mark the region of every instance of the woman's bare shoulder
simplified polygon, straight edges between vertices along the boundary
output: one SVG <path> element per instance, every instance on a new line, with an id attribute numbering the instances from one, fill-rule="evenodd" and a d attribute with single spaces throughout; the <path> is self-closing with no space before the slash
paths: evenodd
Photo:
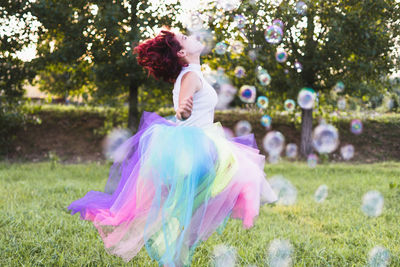
<path id="1" fill-rule="evenodd" d="M 193 86 L 195 87 L 196 91 L 200 90 L 202 86 L 202 82 L 198 74 L 193 71 L 188 71 L 182 76 L 181 85 L 181 91 L 183 87 L 184 88 L 188 87 L 193 88 Z"/>

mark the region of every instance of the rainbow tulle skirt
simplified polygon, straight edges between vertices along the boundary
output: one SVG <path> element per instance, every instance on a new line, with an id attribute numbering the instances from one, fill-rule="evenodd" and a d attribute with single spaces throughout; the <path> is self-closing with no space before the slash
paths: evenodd
<path id="1" fill-rule="evenodd" d="M 145 246 L 149 256 L 161 265 L 176 266 L 190 266 L 195 247 L 207 239 L 215 232 L 221 233 L 229 218 L 240 219 L 246 229 L 253 226 L 261 205 L 279 200 L 267 181 L 264 171 L 265 156 L 260 154 L 253 134 L 230 138 L 225 136 L 224 130 L 220 122 L 216 122 L 206 128 L 191 126 L 179 126 L 156 113 L 144 111 L 141 118 L 138 131 L 122 144 L 128 151 L 122 160 L 113 163 L 110 169 L 109 176 L 104 192 L 90 191 L 82 198 L 72 202 L 68 207 L 72 214 L 79 212 L 81 220 L 91 220 L 97 229 L 104 243 L 105 250 L 110 254 L 116 255 L 128 262 Z"/>

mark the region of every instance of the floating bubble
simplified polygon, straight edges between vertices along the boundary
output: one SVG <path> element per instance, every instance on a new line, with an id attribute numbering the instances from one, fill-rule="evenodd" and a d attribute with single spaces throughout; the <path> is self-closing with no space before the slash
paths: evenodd
<path id="1" fill-rule="evenodd" d="M 254 86 L 248 85 L 244 85 L 240 88 L 239 93 L 239 97 L 241 100 L 242 101 L 246 103 L 254 103 L 256 98 L 256 89 Z"/>
<path id="2" fill-rule="evenodd" d="M 340 81 L 336 83 L 333 89 L 335 92 L 340 93 L 338 92 L 343 92 L 343 91 L 345 87 L 344 83 Z"/>
<path id="3" fill-rule="evenodd" d="M 296 105 L 294 100 L 290 99 L 287 99 L 284 103 L 284 107 L 286 111 L 292 112 L 295 108 L 295 104 Z"/>
<path id="4" fill-rule="evenodd" d="M 288 145 L 287 143 L 286 150 L 286 156 L 289 158 L 295 158 L 297 155 L 297 145 L 294 143 L 289 143 Z"/>
<path id="5" fill-rule="evenodd" d="M 273 267 L 287 267 L 292 266 L 292 260 L 291 255 L 293 252 L 293 248 L 289 241 L 287 240 L 274 239 L 271 243 L 271 244 L 268 251 L 269 255 L 268 256 L 268 262 L 269 262 L 268 266 Z"/>
<path id="6" fill-rule="evenodd" d="M 187 29 L 192 32 L 195 31 L 201 30 L 203 27 L 203 22 L 204 22 L 202 18 L 201 19 L 201 14 L 198 12 L 191 12 L 193 13 L 189 14 L 189 18 L 187 20 Z"/>
<path id="7" fill-rule="evenodd" d="M 225 245 L 223 244 L 219 244 L 214 247 L 213 254 L 212 262 L 214 267 L 219 267 L 234 266 L 236 262 L 236 250 L 234 247 Z"/>
<path id="8" fill-rule="evenodd" d="M 275 19 L 274 21 L 273 19 L 272 25 L 275 25 L 279 27 L 283 30 L 284 29 L 284 25 L 283 21 L 279 19 Z"/>
<path id="9" fill-rule="evenodd" d="M 289 70 L 288 69 L 284 69 L 284 73 L 287 74 L 289 73 Z"/>
<path id="10" fill-rule="evenodd" d="M 333 125 L 327 124 L 321 124 L 323 125 L 319 125 L 314 129 L 312 137 L 312 143 L 314 148 L 320 153 L 330 153 L 334 151 L 337 147 L 339 143 L 339 135 L 338 131 Z"/>
<path id="11" fill-rule="evenodd" d="M 280 155 L 269 155 L 268 158 L 269 163 L 274 164 L 278 163 L 280 159 Z"/>
<path id="12" fill-rule="evenodd" d="M 300 15 L 305 15 L 307 10 L 307 5 L 302 1 L 300 1 L 296 3 L 296 12 Z"/>
<path id="13" fill-rule="evenodd" d="M 257 52 L 254 50 L 250 50 L 248 53 L 248 55 L 252 61 L 255 61 L 257 58 Z"/>
<path id="14" fill-rule="evenodd" d="M 238 78 L 242 78 L 246 75 L 246 71 L 244 67 L 241 66 L 237 66 L 234 71 L 236 77 Z"/>
<path id="15" fill-rule="evenodd" d="M 271 131 L 265 135 L 263 139 L 263 144 L 265 151 L 266 151 L 271 155 L 280 155 L 280 154 L 283 149 L 285 140 L 283 135 L 278 131 Z"/>
<path id="16" fill-rule="evenodd" d="M 272 121 L 271 117 L 268 115 L 263 115 L 261 118 L 261 123 L 264 127 L 269 128 L 270 128 Z"/>
<path id="17" fill-rule="evenodd" d="M 271 187 L 275 193 L 278 197 L 277 204 L 287 205 L 291 205 L 295 204 L 297 197 L 297 190 L 292 184 L 289 180 L 285 179 L 282 175 L 276 175 L 272 177 L 267 181 L 269 182 Z"/>
<path id="18" fill-rule="evenodd" d="M 296 61 L 294 64 L 294 68 L 295 68 L 297 72 L 301 72 L 303 70 L 303 66 L 300 62 Z"/>
<path id="19" fill-rule="evenodd" d="M 218 8 L 221 8 L 226 11 L 231 11 L 236 9 L 240 6 L 241 2 L 241 0 L 218 0 Z"/>
<path id="20" fill-rule="evenodd" d="M 301 89 L 298 95 L 298 103 L 301 108 L 306 109 L 312 109 L 314 106 L 316 98 L 316 94 L 314 90 L 311 88 L 306 87 Z"/>
<path id="21" fill-rule="evenodd" d="M 226 83 L 225 83 L 221 85 L 219 94 L 218 95 L 218 100 L 217 104 L 215 108 L 218 109 L 226 109 L 233 100 L 237 92 L 237 90 L 233 85 Z"/>
<path id="22" fill-rule="evenodd" d="M 287 55 L 286 51 L 282 50 L 277 50 L 276 55 L 275 53 L 275 57 L 277 61 L 277 62 L 282 63 L 284 63 L 287 59 Z"/>
<path id="23" fill-rule="evenodd" d="M 240 14 L 236 14 L 234 18 L 234 20 L 236 24 L 236 25 L 239 29 L 243 29 L 245 26 L 247 20 L 246 19 L 244 15 Z"/>
<path id="24" fill-rule="evenodd" d="M 364 213 L 368 216 L 372 217 L 376 217 L 380 215 L 382 212 L 384 201 L 384 199 L 380 192 L 375 190 L 370 190 L 372 191 L 369 191 L 365 194 L 364 195 L 362 199 L 362 204 L 361 208 Z"/>
<path id="25" fill-rule="evenodd" d="M 339 98 L 338 103 L 338 107 L 339 109 L 344 110 L 346 107 L 346 99 L 344 98 Z"/>
<path id="26" fill-rule="evenodd" d="M 224 133 L 227 138 L 231 138 L 235 137 L 234 133 L 230 128 L 226 127 L 223 126 Z"/>
<path id="27" fill-rule="evenodd" d="M 271 44 L 278 44 L 282 41 L 283 35 L 283 31 L 279 26 L 275 25 L 270 25 L 265 31 L 264 36 L 267 42 Z"/>
<path id="28" fill-rule="evenodd" d="M 265 109 L 267 108 L 269 103 L 269 99 L 265 96 L 259 96 L 257 99 L 257 104 L 259 108 Z"/>
<path id="29" fill-rule="evenodd" d="M 289 241 L 288 240 L 274 239 L 271 243 L 268 250 L 268 259 L 269 265 L 267 266 L 274 267 L 287 267 L 292 266 L 292 259 L 293 247 Z"/>
<path id="30" fill-rule="evenodd" d="M 236 136 L 241 136 L 245 135 L 250 134 L 252 130 L 252 126 L 251 126 L 250 122 L 249 122 L 245 120 L 240 120 L 242 121 L 237 122 L 234 128 Z"/>
<path id="31" fill-rule="evenodd" d="M 199 30 L 191 32 L 191 35 L 195 36 L 196 39 L 202 43 L 204 47 L 201 53 L 201 55 L 204 55 L 210 53 L 215 45 L 213 34 L 208 30 L 202 29 Z"/>
<path id="32" fill-rule="evenodd" d="M 368 266 L 373 267 L 382 267 L 389 266 L 390 262 L 390 258 L 391 256 L 389 251 L 385 248 L 381 246 L 375 246 L 374 248 L 370 250 L 368 260 Z"/>
<path id="33" fill-rule="evenodd" d="M 324 184 L 325 185 L 320 185 L 315 192 L 314 197 L 315 201 L 318 203 L 320 203 L 324 201 L 328 195 L 328 186 Z"/>
<path id="34" fill-rule="evenodd" d="M 310 168 L 315 168 L 317 164 L 318 160 L 318 156 L 316 154 L 312 153 L 313 154 L 309 154 L 307 159 L 307 163 Z"/>
<path id="35" fill-rule="evenodd" d="M 216 45 L 215 50 L 217 54 L 222 55 L 226 53 L 227 49 L 227 44 L 226 44 L 222 42 L 218 42 Z"/>
<path id="36" fill-rule="evenodd" d="M 231 44 L 232 52 L 236 54 L 241 54 L 243 52 L 244 46 L 242 42 L 237 40 L 235 41 Z"/>
<path id="37" fill-rule="evenodd" d="M 126 156 L 129 151 L 129 146 L 124 142 L 131 137 L 131 133 L 129 130 L 116 128 L 111 131 L 105 138 L 102 143 L 103 147 L 103 152 L 107 158 L 114 161 L 115 162 L 122 162 Z"/>
<path id="38" fill-rule="evenodd" d="M 348 145 L 344 145 L 346 146 L 341 147 L 340 152 L 341 152 L 341 156 L 342 156 L 344 160 L 348 160 L 352 158 L 353 158 L 354 154 L 354 146 L 350 144 Z"/>
<path id="39" fill-rule="evenodd" d="M 258 78 L 260 82 L 263 86 L 266 86 L 270 84 L 271 80 L 271 76 L 267 73 L 260 73 L 259 75 L 258 73 Z"/>
<path id="40" fill-rule="evenodd" d="M 350 128 L 352 133 L 358 135 L 362 133 L 363 129 L 363 125 L 361 121 L 362 120 L 357 119 L 353 119 L 351 122 Z"/>

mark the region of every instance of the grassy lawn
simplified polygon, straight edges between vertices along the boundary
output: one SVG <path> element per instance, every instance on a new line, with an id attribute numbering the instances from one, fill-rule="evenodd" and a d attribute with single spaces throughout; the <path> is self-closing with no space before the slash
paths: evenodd
<path id="1" fill-rule="evenodd" d="M 367 264 L 369 251 L 378 244 L 389 250 L 391 255 L 391 266 L 400 266 L 400 189 L 389 189 L 389 183 L 400 179 L 400 163 L 387 162 L 378 164 L 358 165 L 339 164 L 321 165 L 314 169 L 310 169 L 304 163 L 283 163 L 275 165 L 266 165 L 265 169 L 269 178 L 276 174 L 281 174 L 295 186 L 298 192 L 296 204 L 291 206 L 271 205 L 263 206 L 253 228 L 246 230 L 242 228 L 241 221 L 230 219 L 222 235 L 214 234 L 205 242 L 198 247 L 193 259 L 193 266 L 208 266 L 215 246 L 221 244 L 235 247 L 237 254 L 236 258 L 237 266 L 245 266 L 251 264 L 258 266 L 267 266 L 267 252 L 270 242 L 276 238 L 289 240 L 293 246 L 293 266 L 363 266 Z M 128 264 L 116 257 L 106 253 L 101 239 L 91 222 L 80 220 L 78 214 L 71 216 L 66 208 L 72 201 L 82 197 L 90 190 L 103 191 L 107 179 L 109 164 L 100 165 L 95 163 L 88 164 L 58 165 L 52 170 L 50 162 L 33 164 L 12 164 L 0 163 L 0 266 L 158 266 L 148 256 L 145 248 Z M 360 208 L 363 195 L 370 190 L 378 190 L 384 197 L 384 205 L 382 214 L 375 218 L 366 217 Z M 314 202 L 314 193 L 320 184 L 327 184 L 329 195 L 323 203 Z"/>

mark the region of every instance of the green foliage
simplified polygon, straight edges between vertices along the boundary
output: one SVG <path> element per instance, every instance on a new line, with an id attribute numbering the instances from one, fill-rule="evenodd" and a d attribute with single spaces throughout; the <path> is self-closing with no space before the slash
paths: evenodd
<path id="1" fill-rule="evenodd" d="M 28 123 L 36 124 L 40 124 L 41 122 L 40 118 L 34 114 L 36 111 L 29 111 L 25 106 L 23 101 L 9 103 L 0 97 L 0 158 L 1 158 L 8 154 L 9 151 L 12 147 L 14 139 L 15 140 L 17 131 L 22 128 Z"/>
<path id="2" fill-rule="evenodd" d="M 213 20 L 209 21 L 209 27 L 213 30 L 217 41 L 239 40 L 245 43 L 245 49 L 242 54 L 236 55 L 229 52 L 221 56 L 214 53 L 207 56 L 206 60 L 213 69 L 222 66 L 237 88 L 244 84 L 256 85 L 258 91 L 258 95 L 263 94 L 270 98 L 271 108 L 280 108 L 284 100 L 288 98 L 296 99 L 299 89 L 308 85 L 320 93 L 329 92 L 337 81 L 343 81 L 346 86 L 345 91 L 340 95 L 360 98 L 379 96 L 387 87 L 387 76 L 396 70 L 395 51 L 398 40 L 394 37 L 400 34 L 400 7 L 388 0 L 368 1 L 307 1 L 307 13 L 304 17 L 296 13 L 294 1 L 281 1 L 278 6 L 262 1 L 255 1 L 253 6 L 249 1 L 243 1 L 239 9 L 233 12 L 222 12 L 211 5 L 207 11 L 211 13 Z M 284 23 L 284 36 L 281 45 L 275 45 L 267 43 L 264 37 L 264 30 L 271 24 L 273 19 L 281 19 Z M 256 78 L 255 71 L 257 66 L 262 66 L 270 73 L 272 80 L 270 86 L 262 86 Z M 244 15 L 249 20 L 241 34 L 233 25 L 233 17 L 236 13 Z M 276 47 L 284 48 L 288 53 L 287 65 L 275 62 Z M 243 66 L 247 71 L 247 77 L 240 79 L 233 76 L 234 68 L 239 65 Z M 247 55 L 250 50 L 257 50 L 258 57 L 254 63 Z M 296 60 L 303 64 L 303 71 L 299 73 L 293 66 Z M 241 105 L 240 101 L 235 99 L 234 105 Z M 283 73 L 286 67 L 288 74 Z M 332 104 L 327 99 L 326 103 Z"/>

